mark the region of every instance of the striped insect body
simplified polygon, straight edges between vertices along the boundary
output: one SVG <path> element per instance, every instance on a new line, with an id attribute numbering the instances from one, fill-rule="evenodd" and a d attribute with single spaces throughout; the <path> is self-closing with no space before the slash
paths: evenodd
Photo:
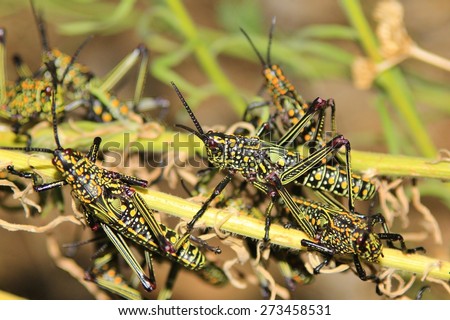
<path id="1" fill-rule="evenodd" d="M 327 157 L 331 156 L 342 146 L 350 144 L 343 136 L 336 136 L 318 151 L 303 159 L 296 153 L 283 147 L 292 141 L 303 127 L 314 114 L 327 107 L 327 103 L 323 99 L 317 98 L 305 117 L 287 132 L 276 144 L 266 142 L 257 137 L 247 137 L 210 131 L 205 133 L 198 122 L 187 103 L 176 86 L 172 84 L 184 106 L 191 118 L 197 130 L 182 125 L 178 126 L 192 133 L 202 140 L 207 150 L 208 161 L 215 167 L 219 169 L 224 169 L 228 172 L 224 179 L 218 184 L 211 195 L 204 203 L 202 207 L 187 225 L 188 232 L 183 239 L 187 238 L 195 223 L 203 214 L 212 201 L 225 187 L 236 173 L 241 174 L 245 180 L 251 183 L 259 190 L 266 194 L 272 199 L 266 210 L 266 224 L 264 240 L 267 244 L 269 240 L 270 214 L 274 205 L 281 197 L 285 204 L 290 207 L 292 213 L 298 224 L 313 234 L 313 227 L 299 213 L 290 194 L 284 186 L 310 171 L 312 167 L 322 163 Z M 348 177 L 351 174 L 348 167 Z M 350 189 L 349 194 L 353 194 Z"/>
<path id="2" fill-rule="evenodd" d="M 242 28 L 241 30 L 253 49 L 261 63 L 263 68 L 262 72 L 265 82 L 266 89 L 270 96 L 270 101 L 262 103 L 250 104 L 244 116 L 244 121 L 247 117 L 247 113 L 253 109 L 272 103 L 276 108 L 276 113 L 264 123 L 259 125 L 258 136 L 260 136 L 269 128 L 277 128 L 273 124 L 276 117 L 280 118 L 284 130 L 288 130 L 299 122 L 302 117 L 308 112 L 309 106 L 298 93 L 294 86 L 285 75 L 281 67 L 276 64 L 272 64 L 270 55 L 274 26 L 275 28 L 275 19 L 274 17 L 269 33 L 269 39 L 266 59 L 264 59 L 247 33 Z M 314 119 L 310 119 L 299 132 L 296 138 L 300 144 L 322 138 L 321 133 L 316 130 L 321 129 L 323 118 L 318 122 Z M 333 105 L 332 110 L 335 110 Z"/>
<path id="3" fill-rule="evenodd" d="M 349 211 L 341 205 L 322 194 L 322 199 L 326 201 L 326 204 L 312 201 L 297 196 L 293 198 L 304 218 L 310 222 L 314 229 L 314 233 L 308 236 L 315 240 L 302 240 L 302 245 L 313 250 L 320 252 L 325 255 L 325 260 L 314 269 L 314 273 L 319 273 L 322 267 L 328 264 L 331 258 L 337 254 L 348 254 L 352 255 L 358 276 L 363 280 L 377 279 L 375 275 L 367 275 L 361 264 L 361 259 L 373 263 L 378 263 L 383 254 L 383 247 L 382 240 L 386 240 L 388 247 L 398 249 L 393 245 L 393 241 L 398 241 L 401 246 L 401 250 L 405 253 L 414 253 L 418 251 L 424 251 L 423 247 L 408 249 L 405 244 L 403 238 L 400 234 L 390 233 L 382 215 L 380 214 L 369 216 L 362 215 L 356 212 Z M 382 224 L 383 229 L 383 233 L 374 233 L 373 228 L 376 223 Z"/>
<path id="4" fill-rule="evenodd" d="M 79 201 L 80 205 L 84 212 L 89 225 L 94 231 L 101 228 L 139 278 L 146 291 L 153 291 L 156 285 L 151 264 L 151 252 L 155 252 L 168 258 L 191 270 L 197 270 L 204 267 L 206 259 L 202 251 L 190 241 L 185 241 L 181 247 L 175 249 L 175 245 L 180 238 L 176 232 L 159 223 L 154 216 L 154 211 L 150 209 L 142 197 L 136 192 L 135 187 L 147 187 L 148 181 L 101 168 L 95 164 L 100 147 L 101 138 L 96 137 L 88 153 L 84 154 L 69 148 L 64 148 L 60 145 L 57 129 L 56 105 L 53 92 L 52 108 L 54 137 L 57 148 L 54 150 L 42 148 L 26 148 L 2 147 L 2 149 L 49 153 L 53 155 L 52 163 L 62 175 L 62 179 L 51 183 L 37 184 L 36 174 L 32 173 L 16 171 L 11 164 L 8 168 L 9 172 L 34 181 L 34 190 L 40 192 L 68 184 L 72 190 L 71 195 Z M 129 239 L 140 247 L 145 249 L 147 264 L 149 266 L 150 276 L 146 275 L 132 253 L 125 239 Z"/>

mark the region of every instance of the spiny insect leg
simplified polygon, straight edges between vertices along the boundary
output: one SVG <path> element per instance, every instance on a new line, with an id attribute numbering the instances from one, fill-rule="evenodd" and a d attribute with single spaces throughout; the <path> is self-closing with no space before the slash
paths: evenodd
<path id="1" fill-rule="evenodd" d="M 127 263 L 136 274 L 140 280 L 145 290 L 151 292 L 156 288 L 156 284 L 154 274 L 150 274 L 150 276 L 145 275 L 144 271 L 132 253 L 130 249 L 123 238 L 120 234 L 116 234 L 107 224 L 101 223 L 101 225 L 106 234 L 111 241 L 119 252 L 123 257 Z"/>
<path id="2" fill-rule="evenodd" d="M 329 106 L 327 101 L 319 97 L 318 96 L 311 104 L 304 116 L 281 137 L 276 145 L 283 147 L 292 143 L 296 139 L 303 128 L 308 125 L 313 117 Z"/>
<path id="3" fill-rule="evenodd" d="M 270 229 L 271 221 L 271 212 L 273 208 L 274 204 L 274 200 L 272 200 L 266 209 L 265 216 L 265 232 L 263 240 L 263 246 L 265 247 L 270 241 L 269 233 Z"/>
<path id="4" fill-rule="evenodd" d="M 60 180 L 48 183 L 42 184 L 37 184 L 38 175 L 36 173 L 30 172 L 26 172 L 15 170 L 13 165 L 8 165 L 7 168 L 8 172 L 14 175 L 16 175 L 20 177 L 33 180 L 33 187 L 36 192 L 42 192 L 50 189 L 57 188 L 61 187 L 67 184 L 64 180 Z"/>
<path id="5" fill-rule="evenodd" d="M 399 234 L 393 233 L 379 233 L 378 235 L 381 240 L 386 240 L 388 241 L 388 245 L 390 248 L 399 249 L 393 245 L 393 241 L 399 241 L 401 247 L 401 251 L 407 254 L 411 254 L 415 253 L 419 251 L 421 252 L 425 252 L 426 251 L 424 247 L 420 246 L 415 248 L 407 248 L 403 238 L 404 237 Z"/>
<path id="6" fill-rule="evenodd" d="M 150 251 L 146 250 L 145 250 L 144 254 L 146 263 L 148 268 L 150 282 L 154 284 L 156 288 L 156 280 L 154 272 L 152 254 Z"/>
<path id="7" fill-rule="evenodd" d="M 149 208 L 147 204 L 144 200 L 138 193 L 134 193 L 132 198 L 132 202 L 136 208 L 138 212 L 140 212 L 146 223 L 152 231 L 152 232 L 156 239 L 159 246 L 163 252 L 170 253 L 175 253 L 176 251 L 174 245 L 166 238 L 165 233 L 162 228 L 158 221 L 156 221 L 153 210 Z"/>
<path id="8" fill-rule="evenodd" d="M 193 242 L 200 246 L 200 247 L 212 252 L 216 253 L 214 254 L 219 254 L 222 252 L 220 248 L 209 245 L 206 241 L 200 238 L 190 235 L 189 239 Z"/>
<path id="9" fill-rule="evenodd" d="M 412 253 L 416 253 L 417 251 L 426 252 L 425 248 L 421 247 L 411 248 L 409 249 L 407 248 L 403 238 L 400 234 L 392 233 L 390 232 L 385 220 L 385 219 L 381 213 L 378 213 L 373 215 L 368 218 L 368 222 L 371 227 L 378 223 L 382 226 L 384 232 L 378 234 L 381 239 L 386 240 L 389 248 L 399 249 L 408 254 Z M 401 248 L 397 248 L 393 243 L 395 241 L 399 241 Z"/>
<path id="10" fill-rule="evenodd" d="M 371 280 L 378 281 L 378 277 L 374 274 L 368 275 L 367 274 L 363 267 L 359 258 L 357 255 L 353 255 L 354 263 L 357 273 L 360 279 L 364 281 Z"/>
<path id="11" fill-rule="evenodd" d="M 321 269 L 328 264 L 335 253 L 334 250 L 328 248 L 324 246 L 311 241 L 306 239 L 301 240 L 301 245 L 305 247 L 321 253 L 324 257 L 324 261 L 314 268 L 314 274 L 319 274 Z"/>
<path id="12" fill-rule="evenodd" d="M 200 219 L 212 201 L 221 193 L 231 180 L 234 175 L 233 173 L 229 172 L 225 177 L 215 188 L 213 192 L 207 200 L 205 201 L 200 209 L 191 220 L 187 225 L 187 229 L 186 234 L 182 237 L 180 239 L 176 245 L 176 249 L 180 248 L 183 243 L 188 239 L 193 228 L 195 223 Z"/>

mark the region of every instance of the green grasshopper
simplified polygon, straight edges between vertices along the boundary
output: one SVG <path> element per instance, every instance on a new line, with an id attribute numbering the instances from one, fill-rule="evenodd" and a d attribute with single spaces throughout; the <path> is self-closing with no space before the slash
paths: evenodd
<path id="1" fill-rule="evenodd" d="M 24 135 L 27 137 L 29 146 L 32 137 L 27 133 L 27 129 L 38 122 L 47 120 L 51 112 L 52 105 L 51 98 L 52 87 L 53 85 L 51 81 L 29 78 L 22 78 L 15 82 L 6 82 L 6 62 L 5 56 L 6 30 L 0 27 L 0 117 L 11 123 L 12 131 L 17 134 Z M 62 106 L 62 95 L 58 93 L 55 97 L 57 107 L 56 114 L 59 115 L 65 110 Z M 23 66 L 18 66 L 17 70 L 22 70 Z"/>
<path id="2" fill-rule="evenodd" d="M 13 132 L 17 134 L 26 135 L 28 140 L 26 145 L 31 146 L 31 136 L 26 132 L 30 127 L 41 121 L 47 121 L 51 116 L 52 105 L 50 91 L 56 87 L 56 114 L 59 119 L 67 112 L 82 106 L 88 107 L 87 119 L 102 122 L 109 122 L 115 120 L 124 121 L 129 118 L 132 107 L 141 110 L 146 110 L 158 107 L 167 108 L 167 101 L 163 99 L 142 99 L 142 94 L 145 84 L 149 62 L 148 51 L 144 45 L 140 45 L 128 55 L 103 79 L 94 76 L 88 67 L 76 62 L 78 56 L 86 41 L 82 44 L 72 56 L 63 53 L 59 50 L 49 48 L 45 24 L 31 2 L 33 14 L 36 20 L 40 36 L 42 48 L 41 66 L 38 71 L 33 73 L 18 55 L 13 58 L 19 78 L 17 82 L 6 82 L 5 39 L 6 31 L 0 28 L 0 117 L 11 123 Z M 112 93 L 112 89 L 138 61 L 141 59 L 132 106 L 128 103 L 120 100 Z"/>
<path id="3" fill-rule="evenodd" d="M 33 179 L 35 192 L 41 192 L 69 184 L 72 189 L 72 195 L 80 204 L 88 224 L 94 231 L 101 228 L 139 278 L 144 288 L 148 291 L 152 291 L 156 285 L 151 263 L 151 252 L 156 252 L 192 270 L 198 270 L 203 268 L 205 264 L 205 256 L 196 246 L 189 241 L 184 241 L 183 245 L 175 249 L 175 244 L 179 242 L 180 238 L 176 232 L 157 222 L 153 212 L 133 187 L 147 187 L 147 181 L 134 177 L 125 175 L 98 167 L 95 163 L 100 148 L 101 138 L 95 138 L 89 152 L 85 155 L 75 150 L 63 148 L 59 141 L 58 134 L 55 99 L 52 110 L 54 138 L 57 148 L 53 150 L 44 148 L 32 148 L 0 147 L 6 150 L 19 150 L 27 152 L 36 152 L 49 153 L 53 155 L 52 163 L 61 174 L 63 179 L 49 183 L 39 184 L 37 175 L 33 173 L 16 171 L 12 165 L 8 166 L 8 172 L 29 179 Z M 147 276 L 134 256 L 125 240 L 125 237 L 144 249 L 146 260 L 149 267 L 149 276 Z"/>
<path id="4" fill-rule="evenodd" d="M 184 238 L 190 233 L 195 223 L 203 214 L 213 199 L 220 194 L 236 173 L 240 173 L 244 179 L 269 196 L 271 200 L 265 214 L 266 220 L 264 242 L 269 242 L 269 231 L 271 220 L 270 214 L 275 203 L 281 198 L 290 211 L 302 230 L 309 234 L 314 234 L 314 229 L 310 222 L 306 220 L 298 209 L 292 197 L 285 186 L 309 174 L 314 167 L 324 165 L 329 157 L 333 157 L 340 147 L 346 146 L 347 180 L 339 182 L 340 188 L 335 188 L 336 192 L 345 186 L 349 200 L 349 207 L 353 211 L 355 194 L 351 181 L 352 177 L 350 165 L 350 142 L 341 135 L 336 136 L 321 148 L 305 158 L 298 154 L 283 147 L 295 139 L 298 133 L 315 114 L 328 107 L 327 101 L 317 98 L 311 105 L 307 112 L 298 123 L 294 126 L 275 144 L 264 141 L 257 137 L 248 137 L 211 131 L 205 133 L 178 88 L 172 82 L 172 85 L 196 127 L 197 131 L 182 125 L 178 126 L 192 133 L 202 140 L 206 148 L 208 160 L 216 169 L 228 171 L 225 178 L 218 184 L 211 195 L 204 203 L 201 208 L 187 225 L 187 232 Z"/>
<path id="5" fill-rule="evenodd" d="M 250 110 L 270 104 L 272 104 L 276 107 L 276 111 L 264 124 L 259 124 L 259 128 L 257 136 L 262 136 L 263 132 L 269 128 L 276 127 L 275 119 L 279 117 L 284 130 L 286 131 L 300 121 L 300 120 L 307 112 L 310 106 L 305 101 L 298 93 L 294 86 L 285 75 L 280 66 L 276 64 L 272 64 L 270 54 L 272 40 L 275 23 L 274 17 L 269 33 L 269 39 L 266 59 L 264 59 L 247 33 L 241 27 L 241 31 L 249 42 L 261 63 L 263 67 L 262 73 L 265 80 L 265 86 L 270 96 L 270 101 L 265 101 L 261 103 L 254 103 L 249 105 L 244 116 L 244 121 L 247 117 L 247 114 Z M 316 142 L 323 143 L 323 133 L 325 117 L 324 109 L 319 112 L 318 122 L 314 119 L 310 119 L 299 132 L 296 141 L 300 144 Z M 336 132 L 335 115 L 335 107 L 334 102 L 330 101 L 329 105 L 331 109 L 332 133 Z"/>
<path id="6" fill-rule="evenodd" d="M 45 81 L 56 81 L 61 88 L 66 99 L 71 102 L 70 107 L 74 108 L 80 105 L 87 106 L 89 110 L 88 119 L 100 122 L 109 122 L 115 120 L 127 120 L 132 108 L 136 109 L 142 106 L 141 110 L 148 108 L 163 107 L 167 107 L 167 101 L 163 100 L 146 99 L 146 101 L 142 101 L 142 95 L 146 80 L 149 61 L 148 49 L 141 44 L 121 61 L 102 79 L 95 76 L 88 67 L 75 61 L 86 41 L 79 47 L 75 54 L 71 56 L 64 53 L 57 49 L 52 49 L 49 47 L 45 25 L 41 15 L 36 12 L 33 2 L 31 2 L 33 14 L 35 18 L 39 31 L 42 48 L 42 66 L 38 73 Z M 137 78 L 132 106 L 127 103 L 120 100 L 111 91 L 116 84 L 124 77 L 139 60 L 141 61 Z"/>
<path id="7" fill-rule="evenodd" d="M 356 212 L 352 212 L 347 209 L 340 203 L 330 197 L 320 193 L 316 193 L 325 203 L 314 202 L 298 196 L 292 198 L 305 219 L 307 219 L 314 229 L 314 233 L 307 233 L 310 238 L 315 240 L 302 240 L 301 245 L 321 253 L 325 256 L 325 260 L 314 269 L 314 273 L 318 274 L 323 267 L 328 264 L 331 258 L 336 254 L 348 254 L 352 255 L 358 276 L 363 280 L 376 279 L 376 275 L 367 275 L 361 264 L 360 259 L 374 263 L 378 262 L 379 258 L 383 255 L 382 251 L 383 247 L 381 240 L 386 240 L 389 248 L 397 248 L 393 245 L 393 241 L 398 241 L 403 252 L 407 254 L 414 253 L 418 251 L 425 251 L 423 247 L 408 249 L 401 235 L 396 233 L 390 233 L 383 216 L 379 214 L 368 216 L 363 215 Z M 384 233 L 373 233 L 373 226 L 378 223 L 382 225 Z"/>

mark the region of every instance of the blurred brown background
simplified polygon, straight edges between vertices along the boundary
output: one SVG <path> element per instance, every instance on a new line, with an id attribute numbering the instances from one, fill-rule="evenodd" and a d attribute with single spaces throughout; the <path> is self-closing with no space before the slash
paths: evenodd
<path id="1" fill-rule="evenodd" d="M 44 235 L 21 232 L 9 232 L 0 228 L 0 289 L 30 299 L 92 299 L 91 295 L 72 277 L 56 267 L 48 255 Z M 295 85 L 301 85 L 302 95 L 310 101 L 317 96 L 334 98 L 338 107 L 337 118 L 338 130 L 350 140 L 354 149 L 370 151 L 387 151 L 382 142 L 382 131 L 373 102 L 373 91 L 362 91 L 355 89 L 351 82 L 343 79 L 312 81 L 290 77 Z M 264 14 L 263 18 L 268 29 L 273 15 L 278 18 L 273 46 L 277 45 L 277 34 L 285 34 L 312 24 L 338 24 L 349 25 L 337 1 L 276 0 L 259 2 Z M 450 30 L 450 2 L 443 0 L 409 0 L 404 2 L 406 27 L 414 40 L 429 51 L 450 58 L 450 42 L 447 37 Z M 39 64 L 40 46 L 34 20 L 28 7 L 12 14 L 3 14 L 0 20 L 0 26 L 7 29 L 8 79 L 16 79 L 9 57 L 19 52 L 34 70 Z M 378 299 L 372 283 L 362 283 L 351 271 L 343 274 L 318 276 L 313 284 L 297 288 L 292 297 L 296 299 Z M 96 36 L 83 50 L 79 60 L 92 68 L 95 74 L 104 75 L 124 56 L 143 40 L 133 31 L 128 31 L 109 36 Z M 250 284 L 244 289 L 238 289 L 230 285 L 224 288 L 213 288 L 184 270 L 175 285 L 174 299 L 260 299 L 259 287 Z M 222 68 L 236 86 L 248 92 L 256 93 L 262 83 L 259 65 L 224 56 L 220 60 Z M 219 124 L 230 125 L 239 119 L 229 108 L 229 103 L 220 97 L 206 100 L 196 111 L 200 123 L 207 125 Z M 150 77 L 146 90 L 145 96 L 159 96 L 169 99 L 171 103 L 169 116 L 165 121 L 171 125 L 180 121 L 190 125 L 171 87 Z M 448 229 L 450 224 L 449 210 L 441 203 L 424 197 L 424 202 L 437 217 L 444 235 L 445 247 L 427 245 L 428 255 L 450 261 Z M 430 135 L 438 148 L 450 148 L 448 128 L 450 124 L 449 117 L 436 116 L 423 103 L 418 111 L 424 115 Z M 184 3 L 196 24 L 219 28 L 215 19 L 219 1 L 191 0 Z M 73 52 L 86 37 L 82 36 L 73 37 L 58 35 L 52 23 L 53 16 L 42 6 L 48 25 L 50 44 L 68 53 Z M 176 69 L 194 84 L 206 81 L 194 58 L 190 58 Z M 428 74 L 442 82 L 450 83 L 450 73 L 415 61 L 406 61 L 420 73 Z M 52 217 L 25 219 L 22 211 L 8 212 L 1 210 L 0 218 L 11 222 L 41 225 Z M 54 233 L 60 243 L 71 243 L 80 231 L 62 224 Z M 161 286 L 166 279 L 168 263 L 156 264 L 158 282 Z M 424 297 L 447 299 L 448 295 L 437 285 Z M 76 257 L 81 266 L 89 266 L 89 250 L 82 250 Z M 369 17 L 376 1 L 362 1 L 365 11 Z M 130 81 L 119 92 L 129 97 L 135 82 Z M 272 265 L 273 273 L 279 283 L 284 284 L 276 268 Z M 360 48 L 346 44 L 349 49 L 358 52 Z M 417 218 L 417 212 L 410 212 L 411 219 Z M 150 4 L 143 2 L 135 4 L 146 7 Z M 238 267 L 243 270 L 248 270 L 248 266 Z M 240 21 L 236 21 L 236 28 L 240 27 Z M 157 294 L 150 294 L 151 299 Z"/>

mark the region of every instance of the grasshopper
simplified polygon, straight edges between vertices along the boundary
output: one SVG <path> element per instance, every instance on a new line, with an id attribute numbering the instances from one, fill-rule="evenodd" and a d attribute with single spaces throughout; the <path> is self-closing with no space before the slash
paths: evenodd
<path id="1" fill-rule="evenodd" d="M 264 241 L 269 242 L 269 231 L 271 220 L 270 214 L 275 203 L 281 198 L 289 209 L 301 229 L 310 234 L 314 234 L 314 229 L 310 222 L 303 217 L 285 186 L 290 183 L 295 181 L 307 174 L 316 166 L 324 165 L 329 157 L 333 156 L 341 146 L 346 146 L 347 174 L 347 180 L 345 185 L 349 199 L 349 207 L 354 209 L 354 190 L 351 184 L 352 177 L 350 165 L 350 142 L 341 135 L 337 135 L 324 146 L 305 158 L 298 154 L 283 147 L 295 139 L 298 133 L 313 116 L 328 106 L 325 100 L 318 98 L 313 102 L 304 117 L 281 138 L 276 144 L 267 142 L 257 137 L 249 137 L 226 134 L 219 132 L 209 131 L 205 133 L 183 96 L 174 83 L 172 85 L 196 127 L 197 131 L 183 125 L 177 125 L 195 135 L 205 144 L 208 160 L 216 169 L 228 171 L 225 178 L 218 184 L 211 195 L 204 203 L 201 208 L 187 225 L 187 232 L 183 240 L 188 236 L 195 223 L 203 214 L 214 198 L 220 194 L 236 173 L 240 173 L 244 179 L 269 196 L 271 200 L 265 214 L 266 218 Z M 341 182 L 341 187 L 345 186 Z"/>
<path id="2" fill-rule="evenodd" d="M 94 231 L 101 228 L 130 266 L 138 276 L 143 286 L 147 291 L 151 291 L 155 288 L 156 284 L 151 265 L 151 252 L 156 252 L 192 270 L 197 270 L 203 268 L 205 263 L 205 257 L 199 248 L 189 241 L 185 241 L 183 245 L 176 250 L 174 244 L 179 242 L 179 237 L 176 232 L 157 222 L 154 216 L 154 211 L 150 209 L 134 187 L 147 187 L 148 181 L 101 168 L 95 164 L 100 147 L 101 138 L 96 136 L 88 153 L 84 154 L 72 149 L 62 147 L 59 140 L 58 133 L 56 111 L 56 103 L 52 92 L 53 99 L 52 108 L 54 140 L 57 148 L 53 150 L 44 148 L 32 148 L 0 147 L 7 150 L 19 150 L 27 152 L 39 152 L 53 154 L 52 163 L 62 176 L 61 180 L 43 184 L 39 184 L 37 174 L 30 172 L 16 171 L 12 165 L 8 166 L 8 172 L 29 179 L 33 179 L 35 192 L 40 192 L 68 185 L 72 188 L 72 197 L 76 199 L 84 212 L 87 223 Z M 145 249 L 145 254 L 149 269 L 149 276 L 147 276 L 134 256 L 125 240 L 125 237 Z"/>

